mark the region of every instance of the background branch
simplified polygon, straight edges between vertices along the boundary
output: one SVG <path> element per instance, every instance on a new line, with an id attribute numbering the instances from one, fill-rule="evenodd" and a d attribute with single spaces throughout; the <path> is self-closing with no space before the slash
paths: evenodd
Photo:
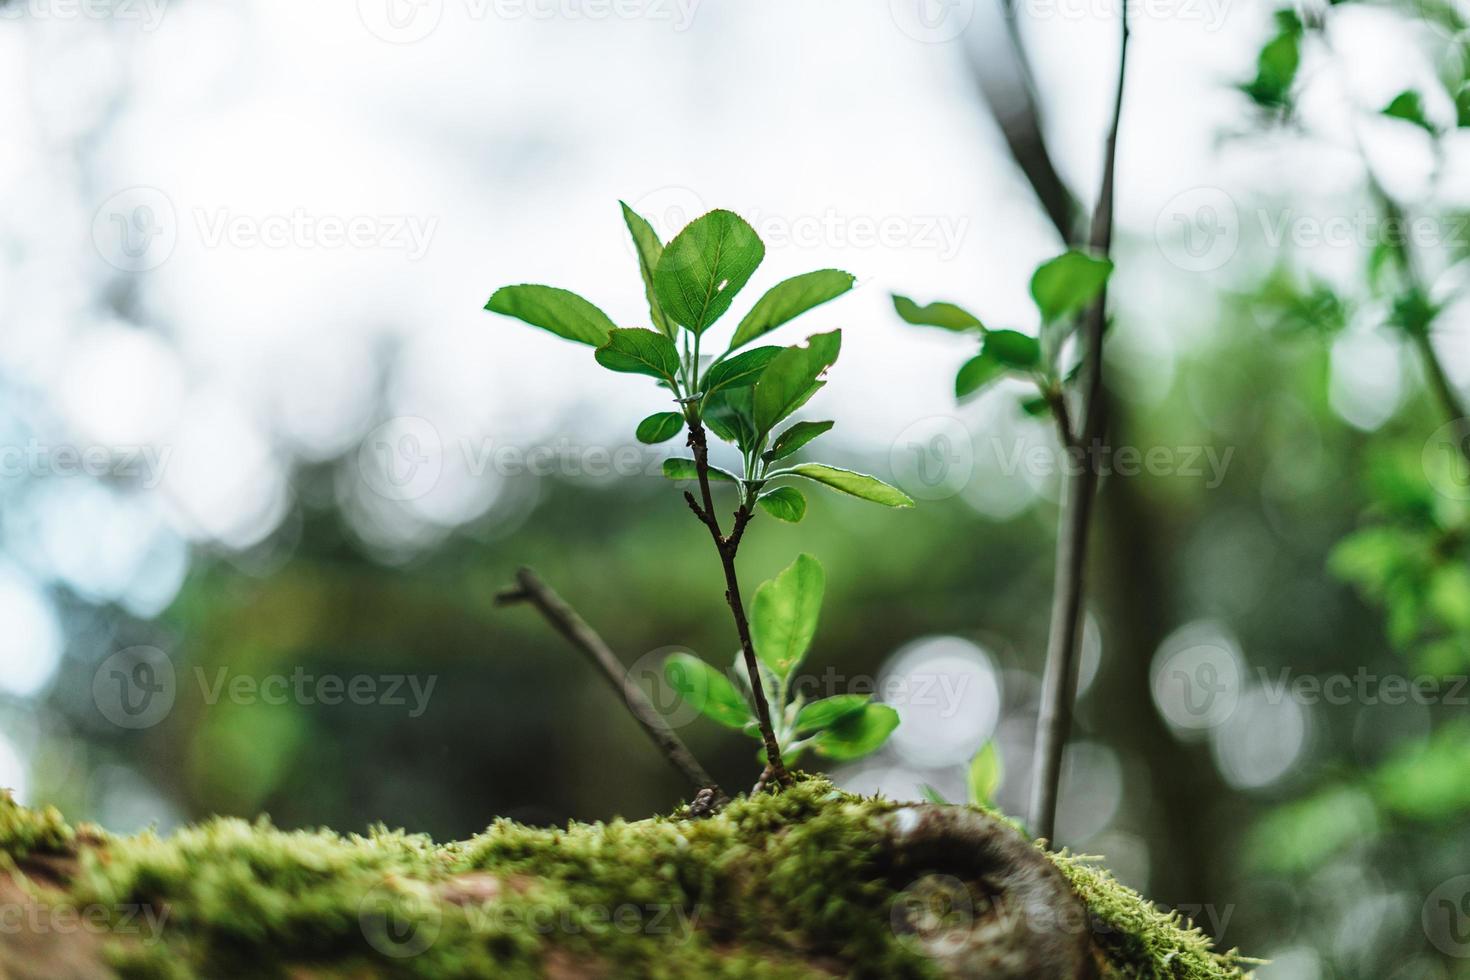
<path id="1" fill-rule="evenodd" d="M 1057 801 L 1063 751 L 1071 731 L 1077 680 L 1077 667 L 1087 542 L 1098 478 L 1096 455 L 1105 430 L 1106 410 L 1102 359 L 1106 317 L 1107 285 L 1103 286 L 1089 311 L 1086 326 L 1084 415 L 1079 435 L 1081 470 L 1068 479 L 1062 533 L 1058 537 L 1051 620 L 1038 723 L 1030 813 L 1031 833 L 1050 841 L 1054 838 Z M 1104 170 L 1089 243 L 1094 253 L 1106 257 L 1111 249 L 1116 146 L 1125 84 L 1129 34 L 1126 5 L 1122 11 L 1117 89 L 1104 154 Z"/>
<path id="2" fill-rule="evenodd" d="M 624 698 L 631 713 L 673 766 L 681 772 L 697 789 L 712 789 L 716 798 L 726 795 L 659 714 L 644 692 L 628 675 L 626 669 L 598 634 L 565 601 L 546 585 L 528 568 L 521 568 L 517 574 L 517 588 L 500 593 L 496 598 L 497 605 L 508 605 L 525 602 L 534 606 L 557 632 L 585 654 Z"/>

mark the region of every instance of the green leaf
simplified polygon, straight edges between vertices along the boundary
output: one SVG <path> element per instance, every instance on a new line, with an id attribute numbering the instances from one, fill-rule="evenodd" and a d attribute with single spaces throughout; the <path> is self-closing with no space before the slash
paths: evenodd
<path id="1" fill-rule="evenodd" d="M 774 517 L 785 522 L 796 523 L 803 519 L 807 507 L 805 498 L 799 491 L 790 487 L 780 487 L 761 494 L 757 499 L 757 503 Z"/>
<path id="2" fill-rule="evenodd" d="M 570 340 L 595 346 L 604 344 L 615 325 L 598 307 L 574 293 L 563 289 L 543 285 L 523 284 L 502 287 L 491 296 L 485 307 L 489 311 L 511 316 Z"/>
<path id="3" fill-rule="evenodd" d="M 949 801 L 931 784 L 927 783 L 917 785 L 921 795 L 927 802 L 944 806 L 949 805 Z"/>
<path id="4" fill-rule="evenodd" d="M 851 274 L 837 270 L 827 269 L 810 272 L 787 279 L 768 290 L 740 322 L 731 341 L 730 350 L 735 349 L 784 324 L 801 314 L 850 290 L 856 279 Z"/>
<path id="5" fill-rule="evenodd" d="M 1382 111 L 1382 115 L 1411 123 L 1423 129 L 1432 135 L 1438 131 L 1425 115 L 1422 98 L 1419 92 L 1412 90 L 1406 90 L 1395 97 Z"/>
<path id="6" fill-rule="evenodd" d="M 898 713 L 890 706 L 870 703 L 859 712 L 847 716 L 813 738 L 813 746 L 817 752 L 831 759 L 842 761 L 858 758 L 879 749 L 899 723 Z"/>
<path id="7" fill-rule="evenodd" d="M 701 333 L 727 311 L 734 297 L 746 284 L 764 257 L 765 248 L 755 231 L 740 217 L 726 210 L 715 210 L 693 221 L 665 247 L 654 274 L 655 293 L 665 314 L 696 334 Z"/>
<path id="8" fill-rule="evenodd" d="M 994 742 L 988 741 L 971 760 L 968 772 L 968 786 L 969 802 L 973 804 L 991 804 L 1002 777 L 1002 764 Z"/>
<path id="9" fill-rule="evenodd" d="M 724 388 L 738 388 L 754 385 L 770 362 L 782 352 L 783 348 L 776 346 L 763 346 L 746 351 L 725 360 L 718 360 L 710 366 L 701 382 L 702 389 L 708 393 Z"/>
<path id="10" fill-rule="evenodd" d="M 1004 367 L 1022 369 L 1034 369 L 1040 365 L 1040 345 L 1036 339 L 1016 331 L 1008 330 L 993 330 L 986 334 L 982 352 Z"/>
<path id="11" fill-rule="evenodd" d="M 662 468 L 663 475 L 667 478 L 674 480 L 698 480 L 696 462 L 692 459 L 681 457 L 672 457 L 663 461 Z M 724 469 L 711 465 L 709 469 L 709 478 L 713 481 L 740 483 L 739 478 Z"/>
<path id="12" fill-rule="evenodd" d="M 657 329 L 672 340 L 676 334 L 676 328 L 663 312 L 656 295 L 654 284 L 654 273 L 663 252 L 663 247 L 656 232 L 649 222 L 623 202 L 619 201 L 625 222 L 637 250 L 641 274 L 653 324 Z"/>
<path id="13" fill-rule="evenodd" d="M 908 297 L 896 294 L 891 294 L 895 310 L 902 319 L 911 324 L 933 326 L 955 331 L 984 330 L 982 322 L 972 314 L 957 305 L 945 302 L 935 302 L 921 307 Z"/>
<path id="14" fill-rule="evenodd" d="M 970 359 L 960 368 L 955 380 L 955 393 L 957 398 L 962 399 L 977 393 L 1006 373 L 1006 367 L 995 356 L 993 352 L 983 350 L 980 354 Z"/>
<path id="15" fill-rule="evenodd" d="M 685 420 L 679 412 L 662 412 L 650 415 L 640 422 L 635 433 L 639 442 L 647 444 L 657 444 L 672 438 L 682 430 Z"/>
<path id="16" fill-rule="evenodd" d="M 669 338 L 651 330 L 640 328 L 615 328 L 609 331 L 607 341 L 595 352 L 597 362 L 612 371 L 642 374 L 668 381 L 672 385 L 680 367 L 677 349 Z"/>
<path id="17" fill-rule="evenodd" d="M 798 714 L 795 723 L 796 733 L 804 733 L 828 728 L 838 721 L 864 709 L 871 702 L 871 695 L 843 694 L 816 701 L 804 706 Z"/>
<path id="18" fill-rule="evenodd" d="M 775 440 L 770 450 L 763 454 L 766 462 L 773 462 L 793 455 L 808 443 L 832 428 L 835 422 L 828 421 L 798 421 L 781 433 Z"/>
<path id="19" fill-rule="evenodd" d="M 1258 105 L 1267 109 L 1285 109 L 1289 104 L 1291 91 L 1300 61 L 1300 47 L 1302 24 L 1293 17 L 1294 23 L 1279 18 L 1279 33 L 1263 47 L 1258 57 L 1256 78 L 1240 88 Z"/>
<path id="20" fill-rule="evenodd" d="M 1032 396 L 1021 400 L 1019 404 L 1023 413 L 1030 417 L 1042 417 L 1048 415 L 1052 410 L 1052 403 L 1046 396 Z"/>
<path id="21" fill-rule="evenodd" d="M 753 420 L 758 434 L 765 435 L 779 422 L 801 407 L 819 388 L 818 377 L 837 360 L 840 349 L 841 330 L 811 336 L 806 346 L 786 347 L 768 364 L 753 389 Z"/>
<path id="22" fill-rule="evenodd" d="M 825 574 L 819 562 L 810 555 L 801 553 L 792 565 L 758 587 L 751 606 L 750 625 L 756 652 L 761 662 L 779 678 L 787 678 L 805 656 L 815 633 L 825 587 Z"/>
<path id="23" fill-rule="evenodd" d="M 688 653 L 675 652 L 666 659 L 663 666 L 664 676 L 671 687 L 687 702 L 702 714 L 727 727 L 740 730 L 751 720 L 751 712 L 747 704 L 727 678 L 705 662 Z"/>
<path id="24" fill-rule="evenodd" d="M 1457 122 L 1458 127 L 1470 127 L 1470 82 L 1467 82 L 1460 87 L 1455 99 Z"/>
<path id="25" fill-rule="evenodd" d="M 891 507 L 913 507 L 913 500 L 901 491 L 872 476 L 820 463 L 802 463 L 792 467 L 769 474 L 769 479 L 781 475 L 797 475 L 816 481 L 841 492 Z"/>
<path id="26" fill-rule="evenodd" d="M 722 440 L 736 444 L 744 452 L 752 450 L 758 438 L 752 418 L 752 397 L 750 388 L 733 388 L 725 387 L 707 396 L 702 415 L 704 423 Z"/>
<path id="27" fill-rule="evenodd" d="M 1093 257 L 1076 250 L 1071 250 L 1038 267 L 1032 278 L 1030 286 L 1032 296 L 1045 322 L 1053 322 L 1064 318 L 1088 306 L 1099 294 L 1113 268 L 1111 261 Z"/>

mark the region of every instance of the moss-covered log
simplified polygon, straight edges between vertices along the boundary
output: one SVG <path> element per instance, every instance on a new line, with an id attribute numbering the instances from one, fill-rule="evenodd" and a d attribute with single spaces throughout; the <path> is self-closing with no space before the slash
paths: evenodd
<path id="1" fill-rule="evenodd" d="M 807 778 L 778 794 L 734 801 L 713 817 L 674 816 L 547 829 L 498 821 L 474 839 L 438 846 L 426 837 L 379 829 L 366 836 L 279 830 L 265 821 L 217 819 L 169 835 L 120 837 L 65 824 L 59 814 L 0 803 L 0 856 L 9 871 L 0 900 L 0 976 L 23 978 L 262 976 L 285 977 L 907 976 L 1224 978 L 1245 976 L 1239 957 L 1213 953 L 1204 937 L 1083 861 L 1040 851 L 1004 820 L 973 808 L 904 804 L 843 794 L 823 779 Z"/>

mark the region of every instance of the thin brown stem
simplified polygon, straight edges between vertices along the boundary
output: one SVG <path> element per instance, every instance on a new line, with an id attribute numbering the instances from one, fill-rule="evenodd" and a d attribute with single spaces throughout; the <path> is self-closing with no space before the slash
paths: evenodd
<path id="1" fill-rule="evenodd" d="M 521 568 L 516 575 L 517 587 L 500 593 L 496 598 L 497 605 L 508 605 L 526 602 L 534 606 L 557 632 L 587 656 L 624 699 L 634 717 L 672 765 L 677 769 L 699 790 L 710 789 L 716 799 L 726 795 L 669 726 L 603 640 L 568 603 L 546 585 L 528 568 Z"/>
<path id="2" fill-rule="evenodd" d="M 1058 536 L 1051 620 L 1038 723 L 1030 814 L 1031 830 L 1035 835 L 1053 842 L 1063 751 L 1071 732 L 1077 681 L 1077 669 L 1087 545 L 1098 478 L 1097 463 L 1105 430 L 1106 408 L 1102 379 L 1107 290 L 1101 289 L 1086 317 L 1086 383 L 1082 428 L 1078 435 L 1081 469 L 1068 479 L 1062 533 Z M 1091 227 L 1090 246 L 1096 254 L 1106 257 L 1111 250 L 1116 148 L 1125 84 L 1129 33 L 1126 5 L 1122 11 L 1117 88 L 1105 147 L 1103 177 Z"/>
<path id="3" fill-rule="evenodd" d="M 789 783 L 789 775 L 782 759 L 772 723 L 747 618 L 744 611 L 735 566 L 735 560 L 740 539 L 752 515 L 743 501 L 735 514 L 731 533 L 728 537 L 722 534 L 713 506 L 709 477 L 708 448 L 704 428 L 698 418 L 690 418 L 688 444 L 693 453 L 703 506 L 697 505 L 690 494 L 690 503 L 710 531 L 722 564 L 726 585 L 725 596 L 736 625 L 772 781 L 781 786 Z M 766 780 L 764 776 L 756 785 L 763 788 Z"/>

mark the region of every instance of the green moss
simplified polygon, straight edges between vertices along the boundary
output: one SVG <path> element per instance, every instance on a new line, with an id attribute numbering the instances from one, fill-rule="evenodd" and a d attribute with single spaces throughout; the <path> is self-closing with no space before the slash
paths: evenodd
<path id="1" fill-rule="evenodd" d="M 1144 978 L 1148 980 L 1209 980 L 1239 977 L 1258 962 L 1241 956 L 1235 951 L 1215 953 L 1209 939 L 1176 911 L 1162 911 L 1135 892 L 1115 880 L 1110 873 L 1094 864 L 1097 859 L 1058 853 L 1052 857 L 1087 906 L 1093 919 L 1095 940 L 1107 957 L 1107 978 Z"/>
<path id="2" fill-rule="evenodd" d="M 169 835 L 86 838 L 63 894 L 47 900 L 107 912 L 112 926 L 104 954 L 123 976 L 188 977 L 203 975 L 511 977 L 552 975 L 743 976 L 928 976 L 932 964 L 887 927 L 895 891 L 879 865 L 886 836 L 879 819 L 896 804 L 842 794 L 827 781 L 813 777 L 775 796 L 736 800 L 716 817 L 693 821 L 674 816 L 546 829 L 500 820 L 471 840 L 438 846 L 426 837 L 379 828 L 365 836 L 277 829 L 267 822 L 217 819 Z M 1243 975 L 1237 960 L 1212 954 L 1205 940 L 1077 858 L 1056 859 L 1106 930 L 1101 942 L 1116 977 L 1230 977 Z M 54 812 L 26 811 L 8 800 L 0 802 L 0 849 L 21 862 L 30 852 L 66 850 L 78 840 Z"/>

